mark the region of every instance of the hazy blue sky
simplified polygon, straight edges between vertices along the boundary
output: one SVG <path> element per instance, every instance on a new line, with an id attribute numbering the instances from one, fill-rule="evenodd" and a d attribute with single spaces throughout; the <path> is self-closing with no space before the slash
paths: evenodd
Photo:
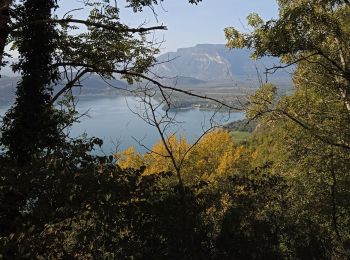
<path id="1" fill-rule="evenodd" d="M 225 43 L 223 29 L 232 25 L 243 30 L 246 23 L 245 19 L 248 14 L 252 12 L 259 13 L 263 18 L 268 19 L 278 16 L 278 7 L 275 0 L 205 0 L 197 6 L 188 4 L 187 0 L 165 0 L 163 4 L 155 9 L 158 16 L 158 21 L 148 8 L 143 12 L 135 15 L 132 10 L 123 8 L 126 2 L 118 0 L 118 4 L 121 9 L 121 21 L 131 26 L 136 26 L 146 21 L 148 26 L 163 24 L 169 27 L 167 32 L 158 32 L 155 38 L 162 41 L 163 37 L 166 42 L 162 45 L 162 52 L 169 51 L 173 51 L 180 47 L 186 47 L 193 46 L 198 43 Z M 81 0 L 60 0 L 61 6 L 59 14 L 65 13 L 68 10 L 81 6 Z M 78 16 L 85 16 L 84 11 L 74 13 Z"/>

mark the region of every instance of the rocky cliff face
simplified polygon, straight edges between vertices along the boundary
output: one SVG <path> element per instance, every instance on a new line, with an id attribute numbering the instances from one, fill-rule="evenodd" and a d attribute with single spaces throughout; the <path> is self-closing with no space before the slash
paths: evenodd
<path id="1" fill-rule="evenodd" d="M 199 80 L 210 82 L 226 82 L 238 80 L 240 81 L 254 78 L 258 79 L 257 72 L 258 70 L 260 74 L 264 74 L 265 68 L 271 67 L 275 64 L 279 64 L 279 60 L 275 58 L 266 58 L 256 61 L 250 60 L 250 53 L 247 49 L 233 50 L 229 50 L 222 44 L 199 44 L 194 47 L 177 49 L 177 52 L 170 52 L 159 56 L 157 60 L 160 64 L 155 67 L 153 71 L 159 76 L 168 77 L 180 77 L 193 78 Z M 285 73 L 278 72 L 272 78 L 285 78 L 290 77 Z"/>

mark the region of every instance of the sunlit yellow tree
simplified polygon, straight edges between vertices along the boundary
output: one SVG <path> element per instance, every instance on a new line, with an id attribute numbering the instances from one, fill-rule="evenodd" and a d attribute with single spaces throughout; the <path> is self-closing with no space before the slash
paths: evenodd
<path id="1" fill-rule="evenodd" d="M 191 149 L 191 144 L 187 141 L 185 136 L 177 137 L 174 135 L 167 140 L 168 146 L 171 147 L 178 164 L 182 166 L 181 173 L 184 179 L 185 183 L 194 183 L 202 180 L 207 181 L 213 181 L 218 177 L 233 174 L 241 169 L 248 167 L 248 154 L 247 149 L 242 146 L 237 146 L 228 131 L 220 130 L 210 132 L 206 135 L 195 145 Z M 144 154 L 139 153 L 132 147 L 115 155 L 119 166 L 123 168 L 138 168 L 142 166 L 146 166 L 145 174 L 150 174 L 160 172 L 174 172 L 175 170 L 163 143 L 160 141 L 152 148 L 152 152 Z"/>

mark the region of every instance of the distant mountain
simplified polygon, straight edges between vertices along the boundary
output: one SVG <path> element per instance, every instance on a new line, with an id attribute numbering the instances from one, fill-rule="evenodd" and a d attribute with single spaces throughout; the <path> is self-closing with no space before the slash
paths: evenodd
<path id="1" fill-rule="evenodd" d="M 265 69 L 280 64 L 279 59 L 267 57 L 257 61 L 253 61 L 250 57 L 250 52 L 246 49 L 239 49 L 229 50 L 222 44 L 199 44 L 195 46 L 187 48 L 181 48 L 174 52 L 165 53 L 157 58 L 159 64 L 154 69 L 154 73 L 162 77 L 171 78 L 176 77 L 197 79 L 198 80 L 208 82 L 229 82 L 253 80 L 258 81 L 258 71 L 263 76 Z M 290 84 L 290 75 L 286 72 L 278 72 L 270 77 L 271 79 Z"/>
<path id="2" fill-rule="evenodd" d="M 78 95 L 76 94 L 89 95 L 107 95 L 116 90 L 114 89 L 126 89 L 128 85 L 126 82 L 116 79 L 105 82 L 100 78 L 96 76 L 91 76 L 86 78 L 81 81 L 81 87 L 78 86 L 73 88 L 73 94 Z M 17 83 L 21 77 L 9 77 L 3 75 L 0 79 L 0 105 L 4 104 L 8 104 L 14 101 Z M 55 94 L 63 87 L 64 83 L 59 83 L 55 88 Z"/>
<path id="3" fill-rule="evenodd" d="M 116 89 L 126 89 L 128 85 L 127 83 L 121 80 L 114 79 L 106 81 L 102 80 L 100 77 L 96 76 L 91 76 L 84 79 L 79 83 L 81 83 L 81 87 L 77 87 L 73 88 L 73 94 L 91 95 L 94 94 L 98 95 L 99 94 L 108 94 L 108 93 L 113 91 Z M 64 84 L 59 84 L 62 85 Z"/>

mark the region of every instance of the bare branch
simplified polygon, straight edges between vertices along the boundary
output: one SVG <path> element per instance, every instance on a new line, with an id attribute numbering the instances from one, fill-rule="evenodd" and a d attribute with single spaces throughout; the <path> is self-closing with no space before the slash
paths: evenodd
<path id="1" fill-rule="evenodd" d="M 224 107 L 234 110 L 238 111 L 242 111 L 242 108 L 238 107 L 231 106 L 217 99 L 208 96 L 200 95 L 194 93 L 186 90 L 180 89 L 175 87 L 167 86 L 163 84 L 158 81 L 151 78 L 140 73 L 136 73 L 131 71 L 123 70 L 117 70 L 113 72 L 119 73 L 125 75 L 133 76 L 141 78 L 147 80 L 151 82 L 155 85 L 159 87 L 159 89 L 165 89 L 170 90 L 188 95 L 189 96 L 195 97 L 212 101 L 221 105 Z"/>
<path id="2" fill-rule="evenodd" d="M 315 53 L 313 53 L 305 57 L 302 57 L 295 60 L 284 65 L 275 66 L 268 68 L 265 70 L 265 74 L 274 74 L 277 70 L 282 69 L 284 69 L 292 66 L 302 61 L 306 60 L 311 57 L 318 55 L 320 54 L 317 52 Z"/>
<path id="3" fill-rule="evenodd" d="M 165 90 L 169 90 L 180 93 L 186 94 L 186 95 L 212 101 L 222 106 L 223 107 L 237 111 L 243 111 L 243 107 L 232 106 L 225 103 L 217 99 L 205 95 L 201 95 L 182 89 L 165 85 L 154 79 L 141 73 L 135 72 L 130 69 L 122 69 L 120 70 L 116 69 L 112 69 L 114 70 L 103 71 L 106 73 L 115 73 L 132 77 L 139 78 L 146 80 L 150 82 L 159 88 L 160 91 Z M 52 66 L 56 66 L 54 67 L 64 66 L 83 67 L 91 69 L 94 72 L 99 72 L 100 69 L 95 65 L 83 63 L 75 62 L 60 62 L 62 63 L 57 63 Z"/>

